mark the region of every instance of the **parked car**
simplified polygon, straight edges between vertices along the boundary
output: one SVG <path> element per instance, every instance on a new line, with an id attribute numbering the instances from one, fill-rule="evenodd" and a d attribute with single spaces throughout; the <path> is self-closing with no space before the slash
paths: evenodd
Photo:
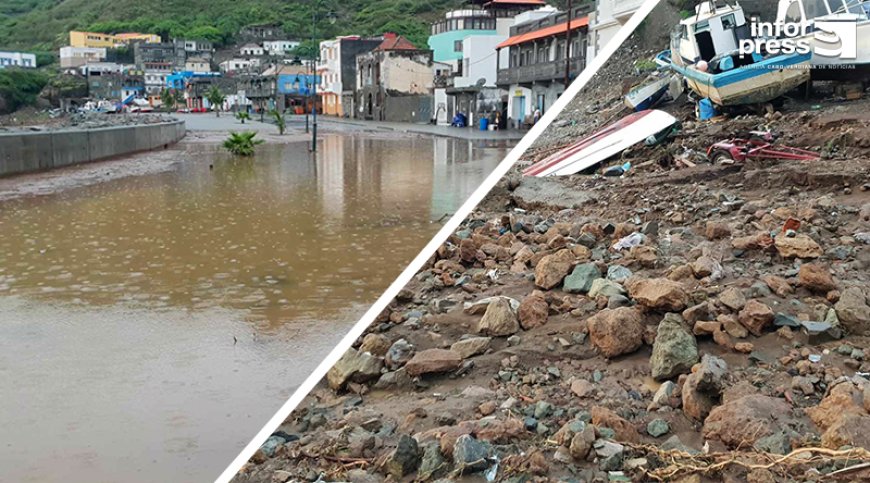
<path id="1" fill-rule="evenodd" d="M 192 111 L 188 108 L 180 108 L 175 112 L 180 113 L 189 113 Z"/>

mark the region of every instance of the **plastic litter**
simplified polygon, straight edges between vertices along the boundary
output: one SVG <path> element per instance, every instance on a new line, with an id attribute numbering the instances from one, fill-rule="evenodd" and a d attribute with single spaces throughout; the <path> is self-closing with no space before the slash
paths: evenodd
<path id="1" fill-rule="evenodd" d="M 615 243 L 612 248 L 618 251 L 640 245 L 645 241 L 646 237 L 642 233 L 634 232 L 624 237 Z"/>

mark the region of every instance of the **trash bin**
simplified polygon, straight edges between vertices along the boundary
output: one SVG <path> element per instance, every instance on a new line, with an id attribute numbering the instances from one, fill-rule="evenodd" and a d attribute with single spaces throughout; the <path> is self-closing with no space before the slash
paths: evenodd
<path id="1" fill-rule="evenodd" d="M 479 127 L 480 131 L 487 131 L 488 129 L 489 122 L 488 118 L 482 117 L 479 121 Z"/>

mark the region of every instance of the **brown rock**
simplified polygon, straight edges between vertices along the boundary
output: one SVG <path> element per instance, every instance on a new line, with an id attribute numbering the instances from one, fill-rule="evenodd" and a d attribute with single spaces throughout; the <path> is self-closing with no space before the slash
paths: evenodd
<path id="1" fill-rule="evenodd" d="M 694 275 L 698 279 L 710 276 L 718 271 L 721 271 L 721 266 L 718 261 L 708 256 L 701 256 L 690 265 Z"/>
<path id="2" fill-rule="evenodd" d="M 688 308 L 683 311 L 682 314 L 683 318 L 689 323 L 694 323 L 700 321 L 709 321 L 713 318 L 714 310 L 707 301 Z"/>
<path id="3" fill-rule="evenodd" d="M 491 339 L 490 337 L 471 337 L 455 342 L 449 349 L 457 353 L 464 359 L 486 352 L 490 345 Z"/>
<path id="4" fill-rule="evenodd" d="M 330 387 L 335 390 L 340 390 L 347 382 L 364 382 L 379 377 L 383 363 L 381 359 L 369 354 L 358 351 L 354 349 L 349 349 L 327 373 L 327 381 Z"/>
<path id="5" fill-rule="evenodd" d="M 483 403 L 478 406 L 478 411 L 484 416 L 488 416 L 492 414 L 497 410 L 498 406 L 495 401 L 488 401 Z"/>
<path id="6" fill-rule="evenodd" d="M 743 325 L 738 322 L 737 318 L 733 315 L 726 314 L 722 314 L 717 317 L 717 321 L 721 322 L 724 330 L 731 336 L 737 338 L 744 338 L 748 336 L 748 331 Z"/>
<path id="7" fill-rule="evenodd" d="M 727 365 L 722 359 L 708 355 L 704 355 L 701 362 L 693 367 L 693 372 L 687 376 L 681 389 L 681 395 L 684 413 L 691 418 L 701 421 L 709 414 L 719 397 L 725 384 L 725 378 L 727 370 Z"/>
<path id="8" fill-rule="evenodd" d="M 539 261 L 535 268 L 535 284 L 539 287 L 549 290 L 561 284 L 563 279 L 569 274 L 573 267 L 575 262 L 573 254 L 568 249 L 562 249 L 553 254 L 545 256 Z"/>
<path id="9" fill-rule="evenodd" d="M 703 435 L 707 438 L 719 440 L 730 448 L 745 447 L 753 444 L 758 440 L 784 429 L 792 420 L 791 413 L 792 407 L 783 399 L 759 395 L 748 395 L 725 403 L 713 409 L 705 420 L 703 428 Z"/>
<path id="10" fill-rule="evenodd" d="M 680 281 L 694 279 L 694 273 L 690 265 L 686 264 L 675 267 L 667 276 L 668 279 L 674 281 Z"/>
<path id="11" fill-rule="evenodd" d="M 765 249 L 773 244 L 773 240 L 768 233 L 764 232 L 756 234 L 732 239 L 731 247 L 740 250 L 746 250 Z"/>
<path id="12" fill-rule="evenodd" d="M 460 259 L 467 263 L 473 263 L 477 258 L 477 247 L 474 242 L 470 239 L 464 239 L 460 241 L 459 248 Z"/>
<path id="13" fill-rule="evenodd" d="M 735 348 L 734 343 L 731 338 L 726 331 L 719 330 L 715 330 L 713 334 L 713 338 L 714 342 L 721 346 L 728 348 Z"/>
<path id="14" fill-rule="evenodd" d="M 693 333 L 696 335 L 711 335 L 716 332 L 721 330 L 721 323 L 717 321 L 696 321 L 693 327 Z"/>
<path id="15" fill-rule="evenodd" d="M 533 292 L 533 294 L 525 298 L 520 304 L 518 311 L 519 322 L 523 329 L 528 330 L 546 324 L 548 318 L 549 306 L 544 296 L 539 292 Z"/>
<path id="16" fill-rule="evenodd" d="M 392 343 L 389 338 L 381 334 L 369 333 L 364 338 L 359 348 L 360 352 L 367 352 L 373 355 L 382 357 L 385 356 Z"/>
<path id="17" fill-rule="evenodd" d="M 643 341 L 644 328 L 640 312 L 633 308 L 625 307 L 602 310 L 586 321 L 591 343 L 606 357 L 613 357 L 635 351 L 642 345 Z"/>
<path id="18" fill-rule="evenodd" d="M 761 336 L 764 328 L 768 326 L 772 323 L 775 316 L 773 311 L 766 305 L 753 299 L 748 301 L 738 315 L 739 322 L 751 332 L 754 336 Z"/>
<path id="19" fill-rule="evenodd" d="M 868 305 L 865 293 L 861 288 L 856 287 L 852 287 L 844 290 L 834 307 L 837 316 L 840 322 L 849 333 L 859 335 L 870 335 L 870 305 Z"/>
<path id="20" fill-rule="evenodd" d="M 767 275 L 762 277 L 762 281 L 776 294 L 781 297 L 785 297 L 793 293 L 793 289 L 786 279 L 773 275 Z"/>
<path id="21" fill-rule="evenodd" d="M 821 438 L 822 446 L 831 449 L 838 449 L 843 446 L 848 445 L 866 449 L 870 448 L 870 416 L 854 414 L 850 413 L 842 416 L 823 433 Z"/>
<path id="22" fill-rule="evenodd" d="M 688 306 L 690 300 L 689 296 L 681 284 L 665 278 L 654 278 L 656 279 L 629 280 L 627 283 L 630 296 L 640 304 L 648 308 L 666 311 L 681 311 Z"/>
<path id="23" fill-rule="evenodd" d="M 746 305 L 746 299 L 742 291 L 738 288 L 734 287 L 730 287 L 722 292 L 719 296 L 719 301 L 724 305 L 735 312 L 740 310 Z"/>
<path id="24" fill-rule="evenodd" d="M 571 384 L 570 388 L 573 393 L 578 397 L 582 398 L 588 396 L 594 389 L 594 385 L 588 381 L 584 379 L 575 379 Z"/>
<path id="25" fill-rule="evenodd" d="M 417 376 L 425 374 L 447 372 L 455 370 L 461 365 L 462 357 L 456 352 L 452 350 L 434 348 L 417 352 L 414 356 L 405 366 L 407 373 L 412 376 Z"/>
<path id="26" fill-rule="evenodd" d="M 639 435 L 635 426 L 609 409 L 595 405 L 591 410 L 592 423 L 596 426 L 609 428 L 613 430 L 617 441 L 623 441 L 633 443 L 639 442 Z"/>
<path id="27" fill-rule="evenodd" d="M 729 237 L 731 234 L 731 229 L 726 223 L 714 221 L 708 221 L 706 225 L 705 235 L 708 240 L 714 240 Z"/>
<path id="28" fill-rule="evenodd" d="M 820 428 L 824 430 L 833 425 L 839 419 L 845 415 L 852 414 L 866 417 L 867 413 L 864 408 L 864 393 L 863 388 L 856 385 L 849 381 L 845 381 L 835 385 L 829 389 L 829 393 L 824 398 L 817 406 L 811 407 L 806 409 L 806 413 L 815 424 Z"/>
<path id="29" fill-rule="evenodd" d="M 804 234 L 798 234 L 793 237 L 788 237 L 782 234 L 775 238 L 774 245 L 781 256 L 785 258 L 817 258 L 823 255 L 823 249 L 811 238 Z"/>
<path id="30" fill-rule="evenodd" d="M 737 352 L 746 353 L 750 353 L 754 350 L 754 346 L 752 343 L 746 342 L 739 342 L 735 344 L 734 343 L 734 348 Z"/>
<path id="31" fill-rule="evenodd" d="M 491 301 L 487 307 L 486 311 L 478 323 L 477 332 L 483 334 L 493 336 L 509 336 L 515 333 L 519 330 L 519 324 L 516 316 L 512 309 L 508 300 L 503 297 L 499 297 Z"/>
<path id="32" fill-rule="evenodd" d="M 638 262 L 641 266 L 649 268 L 654 267 L 658 259 L 657 253 L 655 248 L 647 245 L 640 245 L 629 248 L 629 258 Z"/>
<path id="33" fill-rule="evenodd" d="M 802 264 L 799 270 L 798 277 L 798 284 L 812 291 L 824 293 L 836 289 L 836 285 L 827 267 L 817 264 L 808 264 Z"/>
<path id="34" fill-rule="evenodd" d="M 595 440 L 595 432 L 591 425 L 585 425 L 583 430 L 574 434 L 569 445 L 569 452 L 574 459 L 581 460 L 585 460 L 590 451 Z"/>

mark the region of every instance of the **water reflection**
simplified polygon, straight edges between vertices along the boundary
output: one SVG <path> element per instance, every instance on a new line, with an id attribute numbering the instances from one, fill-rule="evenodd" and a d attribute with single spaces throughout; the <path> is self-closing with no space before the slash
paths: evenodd
<path id="1" fill-rule="evenodd" d="M 234 159 L 212 145 L 187 143 L 173 150 L 177 165 L 156 174 L 121 178 L 41 196 L 22 197 L 0 202 L 0 434 L 7 435 L 0 455 L 1 477 L 16 481 L 208 481 L 214 478 L 282 403 L 356 319 L 438 229 L 437 219 L 454 211 L 503 156 L 507 148 L 441 138 L 358 135 L 328 135 L 315 159 L 304 144 L 264 145 L 255 159 Z"/>

